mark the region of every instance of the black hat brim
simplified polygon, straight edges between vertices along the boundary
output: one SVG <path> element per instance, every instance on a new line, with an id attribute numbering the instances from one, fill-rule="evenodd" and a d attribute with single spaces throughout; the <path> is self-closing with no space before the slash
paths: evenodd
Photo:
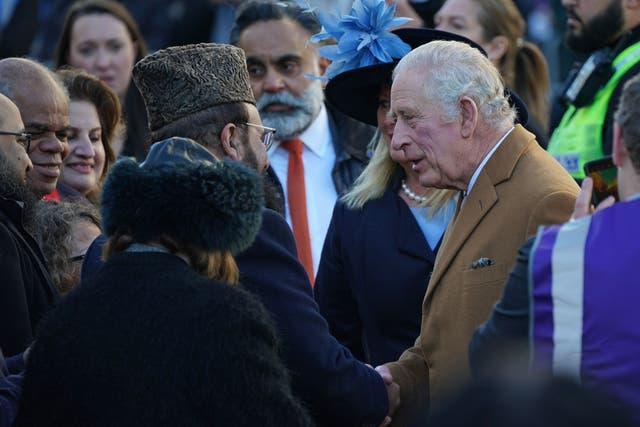
<path id="1" fill-rule="evenodd" d="M 386 83 L 390 84 L 393 71 L 399 60 L 393 62 L 377 64 L 346 71 L 339 74 L 330 80 L 325 89 L 325 96 L 328 102 L 341 112 L 355 119 L 373 126 L 377 126 L 377 118 L 378 98 L 381 87 Z M 407 28 L 392 31 L 413 49 L 432 41 L 439 40 L 446 40 L 463 42 L 477 49 L 486 56 L 484 49 L 478 44 L 462 36 L 448 32 L 430 29 Z M 517 112 L 517 121 L 525 126 L 528 121 L 528 111 L 522 99 L 510 89 L 505 88 L 505 93 L 508 97 L 511 105 L 515 107 Z"/>

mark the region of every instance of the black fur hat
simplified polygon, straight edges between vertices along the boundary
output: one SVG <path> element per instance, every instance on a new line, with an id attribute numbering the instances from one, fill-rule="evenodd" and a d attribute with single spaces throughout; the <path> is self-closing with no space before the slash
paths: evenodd
<path id="1" fill-rule="evenodd" d="M 264 202 L 260 177 L 257 172 L 245 164 L 231 160 L 219 161 L 205 148 L 189 139 L 174 137 L 153 145 L 144 163 L 138 165 L 134 160 L 124 159 L 117 162 L 107 177 L 102 196 L 102 214 L 104 230 L 107 236 L 111 236 L 118 230 L 130 235 L 138 242 L 151 242 L 163 233 L 181 242 L 187 242 L 205 250 L 229 250 L 233 253 L 238 253 L 251 245 L 260 227 Z"/>

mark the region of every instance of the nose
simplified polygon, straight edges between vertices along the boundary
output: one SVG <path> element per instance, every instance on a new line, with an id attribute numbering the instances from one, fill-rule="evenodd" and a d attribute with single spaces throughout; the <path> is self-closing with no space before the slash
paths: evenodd
<path id="1" fill-rule="evenodd" d="M 50 132 L 43 139 L 38 142 L 37 147 L 40 151 L 52 153 L 63 153 L 68 152 L 69 146 L 67 141 L 59 139 L 55 133 Z"/>
<path id="2" fill-rule="evenodd" d="M 266 75 L 264 81 L 263 90 L 269 92 L 277 92 L 282 90 L 285 88 L 284 79 L 282 75 L 276 70 L 272 67 L 268 67 Z"/>
<path id="3" fill-rule="evenodd" d="M 406 130 L 406 126 L 401 120 L 397 120 L 395 125 L 391 142 L 391 145 L 394 150 L 402 150 L 409 144 Z"/>
<path id="4" fill-rule="evenodd" d="M 106 68 L 110 65 L 111 59 L 110 55 L 106 51 L 105 49 L 98 49 L 96 59 L 96 66 L 98 69 L 102 69 Z"/>
<path id="5" fill-rule="evenodd" d="M 83 138 L 80 138 L 74 142 L 72 149 L 74 154 L 84 158 L 93 158 L 95 155 L 95 151 L 92 143 L 87 136 Z"/>
<path id="6" fill-rule="evenodd" d="M 388 114 L 384 116 L 386 117 L 385 118 L 383 124 L 389 131 L 393 132 L 396 124 L 396 119 L 395 119 Z"/>
<path id="7" fill-rule="evenodd" d="M 31 171 L 33 168 L 33 164 L 29 156 L 27 155 L 25 156 L 26 160 L 26 168 L 25 168 L 27 173 Z"/>

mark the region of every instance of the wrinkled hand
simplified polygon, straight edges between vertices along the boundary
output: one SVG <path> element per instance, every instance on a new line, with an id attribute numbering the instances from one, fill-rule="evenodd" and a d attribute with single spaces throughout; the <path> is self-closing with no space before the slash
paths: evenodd
<path id="1" fill-rule="evenodd" d="M 386 386 L 389 404 L 389 409 L 388 414 L 385 418 L 379 427 L 385 427 L 391 423 L 392 417 L 400 403 L 400 388 L 398 384 L 394 382 L 392 375 L 388 367 L 384 365 L 380 365 L 374 369 L 379 373 L 383 380 Z"/>
<path id="2" fill-rule="evenodd" d="M 570 220 L 578 219 L 596 212 L 598 212 L 611 206 L 615 203 L 615 198 L 611 195 L 598 204 L 594 211 L 591 203 L 593 186 L 593 181 L 590 177 L 586 177 L 582 183 L 581 190 L 576 200 L 573 213 Z"/>

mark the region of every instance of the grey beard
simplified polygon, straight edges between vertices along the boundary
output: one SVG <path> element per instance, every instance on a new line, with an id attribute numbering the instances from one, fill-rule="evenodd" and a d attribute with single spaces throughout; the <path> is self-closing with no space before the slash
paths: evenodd
<path id="1" fill-rule="evenodd" d="M 321 108 L 324 97 L 323 91 L 320 82 L 314 82 L 298 96 L 293 95 L 290 91 L 283 91 L 275 93 L 263 93 L 257 103 L 261 118 L 265 125 L 277 129 L 276 136 L 277 140 L 284 140 L 298 136 L 309 127 L 319 112 Z M 281 112 L 269 112 L 263 111 L 267 106 L 274 103 L 278 103 L 291 106 L 293 110 Z"/>

